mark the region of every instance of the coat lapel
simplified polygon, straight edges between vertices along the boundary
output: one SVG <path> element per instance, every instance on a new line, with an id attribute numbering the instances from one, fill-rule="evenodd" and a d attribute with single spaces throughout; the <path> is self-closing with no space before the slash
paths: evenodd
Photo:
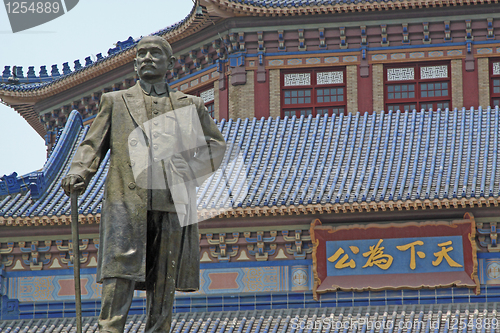
<path id="1" fill-rule="evenodd" d="M 173 109 L 176 109 L 181 108 L 190 104 L 190 102 L 186 95 L 184 93 L 177 91 L 173 91 L 169 86 L 169 95 L 172 103 Z"/>
<path id="2" fill-rule="evenodd" d="M 148 121 L 147 113 L 145 107 L 144 100 L 139 82 L 137 82 L 133 87 L 127 90 L 123 96 L 124 101 L 129 112 L 134 120 L 141 128 L 145 133 L 144 122 Z"/>
<path id="3" fill-rule="evenodd" d="M 182 108 L 192 104 L 191 99 L 188 98 L 188 96 L 181 92 L 175 92 L 171 90 L 169 92 L 170 99 L 172 103 L 172 106 L 174 110 Z M 192 122 L 193 120 L 191 116 L 195 115 L 191 115 L 188 117 L 179 117 L 178 111 L 174 113 L 177 115 L 177 122 L 179 126 L 181 131 L 181 135 L 187 135 L 187 136 L 191 135 L 192 127 Z M 189 139 L 189 137 L 182 139 Z M 185 142 L 190 142 L 188 141 L 182 141 Z"/>

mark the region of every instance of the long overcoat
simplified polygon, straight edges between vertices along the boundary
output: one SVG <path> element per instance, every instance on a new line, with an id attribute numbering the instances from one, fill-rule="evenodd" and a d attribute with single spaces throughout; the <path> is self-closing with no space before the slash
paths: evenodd
<path id="1" fill-rule="evenodd" d="M 88 133 L 76 152 L 68 174 L 81 175 L 87 186 L 109 149 L 109 169 L 106 180 L 100 228 L 100 241 L 98 255 L 97 280 L 101 283 L 104 278 L 118 277 L 136 281 L 136 289 L 143 289 L 146 275 L 147 210 L 148 190 L 136 185 L 130 160 L 128 140 L 129 134 L 148 120 L 142 91 L 139 83 L 126 90 L 107 93 L 102 95 L 98 113 Z M 189 152 L 185 158 L 195 177 L 202 177 L 218 168 L 221 163 L 225 150 L 224 138 L 209 115 L 201 98 L 169 90 L 169 95 L 174 110 L 194 103 L 196 108 L 207 145 L 195 152 Z M 175 289 L 182 291 L 193 291 L 199 289 L 199 239 L 197 222 L 183 227 L 181 255 Z M 193 183 L 188 189 L 190 206 L 196 208 L 196 197 Z M 197 218 L 192 215 L 188 218 Z"/>

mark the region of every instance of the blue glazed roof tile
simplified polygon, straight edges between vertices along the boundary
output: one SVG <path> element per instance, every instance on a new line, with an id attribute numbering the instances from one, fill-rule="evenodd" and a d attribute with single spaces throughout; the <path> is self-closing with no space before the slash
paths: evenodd
<path id="1" fill-rule="evenodd" d="M 192 312 L 182 312 L 191 309 L 177 306 L 174 310 L 170 331 L 174 333 L 188 332 L 195 333 L 214 333 L 218 332 L 239 333 L 248 332 L 261 333 L 316 332 L 314 331 L 353 333 L 358 332 L 426 332 L 446 332 L 453 327 L 466 327 L 462 331 L 467 332 L 467 326 L 478 327 L 478 332 L 497 332 L 498 322 L 498 304 L 493 302 L 479 303 L 380 305 L 368 306 L 368 302 L 359 301 L 367 304 L 366 306 L 346 307 L 341 305 L 341 299 L 328 299 L 329 294 L 323 295 L 320 302 L 313 301 L 309 295 L 298 294 L 296 299 L 290 295 L 287 304 L 281 304 L 277 301 L 261 305 L 263 309 L 257 311 L 258 301 L 249 304 L 223 305 L 219 307 L 225 311 L 202 312 L 195 305 L 191 305 Z M 23 314 L 30 319 L 0 320 L 0 332 L 43 332 L 48 333 L 69 332 L 75 329 L 75 318 L 52 318 L 46 309 L 28 308 L 26 304 L 22 310 Z M 142 314 L 129 314 L 124 332 L 136 333 L 144 331 L 146 315 Z M 92 333 L 97 331 L 98 318 L 92 316 L 95 312 L 91 303 L 88 312 L 82 315 L 82 333 Z M 346 295 L 352 304 L 353 293 L 337 293 Z M 394 296 L 401 295 L 401 291 L 397 291 Z M 435 293 L 433 289 L 431 297 L 435 298 Z M 465 296 L 468 300 L 469 294 L 466 290 Z M 131 311 L 143 310 L 139 307 Z M 227 311 L 232 307 L 238 310 Z M 424 292 L 420 290 L 420 294 L 423 298 Z M 245 306 L 252 310 L 244 310 Z M 270 309 L 271 305 L 277 309 Z M 254 297 L 261 296 L 257 293 Z"/>
<path id="2" fill-rule="evenodd" d="M 345 204 L 397 201 L 435 200 L 489 197 L 498 198 L 500 194 L 499 143 L 499 109 L 474 109 L 377 113 L 362 116 L 358 114 L 276 119 L 244 119 L 221 121 L 218 125 L 228 144 L 225 162 L 240 156 L 241 164 L 228 164 L 224 172 L 220 169 L 198 191 L 198 209 L 217 209 L 225 207 L 266 207 L 295 206 L 311 204 Z M 70 162 L 78 144 L 84 137 L 89 127 L 83 127 L 78 113 L 74 111 L 42 173 L 46 182 L 38 185 L 43 190 L 38 198 L 33 198 L 30 191 L 35 185 L 21 187 L 21 193 L 0 193 L 0 217 L 69 215 L 69 201 L 60 187 L 60 181 L 69 168 Z M 108 166 L 108 155 L 79 201 L 80 214 L 95 214 L 100 212 Z M 22 176 L 17 179 L 27 183 L 28 176 Z M 249 192 L 245 192 L 245 182 Z"/>

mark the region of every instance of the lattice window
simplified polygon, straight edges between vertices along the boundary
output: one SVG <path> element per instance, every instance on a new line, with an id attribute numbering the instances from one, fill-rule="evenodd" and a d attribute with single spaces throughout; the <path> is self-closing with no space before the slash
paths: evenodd
<path id="1" fill-rule="evenodd" d="M 344 83 L 343 71 L 334 71 L 330 72 L 317 72 L 316 75 L 317 85 L 336 84 L 340 84 Z"/>
<path id="2" fill-rule="evenodd" d="M 421 103 L 420 108 L 426 110 L 433 109 L 433 110 L 449 108 L 450 107 L 450 103 L 448 102 L 437 102 L 433 103 Z"/>
<path id="3" fill-rule="evenodd" d="M 316 99 L 317 103 L 341 102 L 345 101 L 344 100 L 344 89 L 343 87 L 339 87 L 337 88 L 320 88 L 316 89 Z"/>
<path id="4" fill-rule="evenodd" d="M 294 115 L 298 117 L 303 116 L 309 116 L 314 111 L 311 109 L 294 109 L 292 110 L 288 110 L 284 112 L 284 116 L 292 117 Z"/>
<path id="5" fill-rule="evenodd" d="M 206 86 L 198 90 L 189 92 L 189 94 L 201 97 L 203 100 L 208 112 L 212 118 L 215 118 L 215 109 L 214 105 L 215 99 L 215 91 L 212 84 L 209 88 Z"/>
<path id="6" fill-rule="evenodd" d="M 408 67 L 406 68 L 391 68 L 387 69 L 387 81 L 399 81 L 410 80 L 414 80 L 415 73 L 414 68 Z"/>
<path id="7" fill-rule="evenodd" d="M 203 99 L 204 103 L 208 103 L 212 101 L 214 101 L 214 88 L 211 88 L 211 89 L 204 91 L 200 93 L 200 97 Z"/>
<path id="8" fill-rule="evenodd" d="M 493 73 L 491 74 L 496 75 L 500 75 L 500 62 L 494 62 L 493 65 Z"/>
<path id="9" fill-rule="evenodd" d="M 500 94 L 500 79 L 494 79 L 492 80 L 493 86 L 493 94 Z"/>
<path id="10" fill-rule="evenodd" d="M 441 65 L 439 66 L 431 66 L 421 67 L 420 70 L 420 78 L 423 79 L 431 79 L 444 78 L 448 78 L 448 66 L 446 65 Z"/>
<path id="11" fill-rule="evenodd" d="M 209 114 L 213 119 L 215 116 L 215 111 L 214 104 L 213 102 L 208 104 L 207 103 L 206 107 Z"/>
<path id="12" fill-rule="evenodd" d="M 391 100 L 396 99 L 400 99 L 415 98 L 415 84 L 400 84 L 398 85 L 393 85 L 387 86 L 387 92 L 388 90 L 387 98 Z"/>
<path id="13" fill-rule="evenodd" d="M 284 85 L 287 86 L 303 86 L 310 85 L 311 83 L 311 73 L 292 73 L 290 74 L 285 74 L 284 77 Z"/>
<path id="14" fill-rule="evenodd" d="M 284 92 L 284 101 L 285 105 L 307 104 L 311 104 L 311 89 L 299 89 L 295 90 L 288 90 Z"/>
<path id="15" fill-rule="evenodd" d="M 415 104 L 390 104 L 386 106 L 388 111 L 407 110 L 413 110 L 417 108 L 417 105 Z"/>
<path id="16" fill-rule="evenodd" d="M 440 97 L 444 96 L 448 97 L 448 83 L 446 82 L 438 82 L 434 83 L 421 83 L 420 86 L 420 90 L 421 96 L 422 98 L 433 97 Z"/>
<path id="17" fill-rule="evenodd" d="M 290 117 L 294 115 L 298 117 L 312 115 L 314 116 L 327 114 L 329 115 L 346 113 L 346 89 L 344 80 L 345 70 L 334 70 L 326 71 L 323 69 L 304 71 L 293 73 L 282 73 L 282 80 L 281 102 L 282 110 L 282 116 L 286 116 Z"/>
<path id="18" fill-rule="evenodd" d="M 500 59 L 493 59 L 495 60 L 490 60 L 490 106 L 492 107 L 496 106 L 500 106 L 500 62 L 497 61 Z M 484 108 L 487 106 L 483 105 L 481 106 Z"/>
<path id="19" fill-rule="evenodd" d="M 337 115 L 344 114 L 345 112 L 345 108 L 343 107 L 333 107 L 331 108 L 317 108 L 316 110 L 316 114 L 321 115 L 329 114 L 330 115 L 334 114 Z"/>
<path id="20" fill-rule="evenodd" d="M 394 111 L 398 110 L 403 111 L 416 109 L 417 110 L 426 109 L 449 108 L 451 104 L 451 92 L 450 87 L 451 83 L 449 73 L 449 63 L 443 63 L 434 65 L 424 64 L 416 64 L 411 66 L 405 65 L 405 67 L 386 67 L 387 79 L 384 86 L 385 100 L 385 109 Z"/>

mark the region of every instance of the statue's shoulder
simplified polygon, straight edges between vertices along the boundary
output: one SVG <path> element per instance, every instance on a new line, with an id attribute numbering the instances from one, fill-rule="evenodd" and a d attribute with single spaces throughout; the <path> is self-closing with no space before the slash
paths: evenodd
<path id="1" fill-rule="evenodd" d="M 131 96 L 139 92 L 140 92 L 140 87 L 136 84 L 129 88 L 121 90 L 108 92 L 102 94 L 106 97 L 113 100 L 117 99 L 121 99 L 125 95 L 129 95 Z"/>
<path id="2" fill-rule="evenodd" d="M 181 102 L 185 102 L 193 104 L 195 104 L 197 107 L 204 104 L 203 99 L 200 97 L 192 95 L 186 94 L 180 91 L 173 91 L 171 95 L 171 97 L 176 99 L 177 101 Z"/>

